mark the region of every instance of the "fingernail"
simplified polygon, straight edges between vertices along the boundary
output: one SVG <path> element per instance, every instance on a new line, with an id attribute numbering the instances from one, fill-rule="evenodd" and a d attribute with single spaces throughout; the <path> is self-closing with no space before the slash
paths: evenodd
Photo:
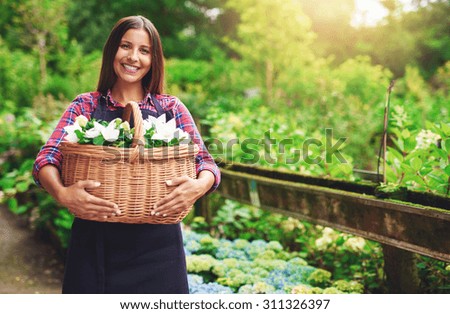
<path id="1" fill-rule="evenodd" d="M 165 217 L 168 215 L 166 214 L 161 215 L 164 217 Z"/>
<path id="2" fill-rule="evenodd" d="M 166 180 L 166 184 L 168 185 L 172 185 L 172 180 Z"/>
<path id="3" fill-rule="evenodd" d="M 102 184 L 99 182 L 95 182 L 94 186 L 95 185 L 97 187 L 98 187 Z"/>
<path id="4" fill-rule="evenodd" d="M 103 216 L 104 219 L 107 219 L 109 217 L 107 216 Z"/>
<path id="5" fill-rule="evenodd" d="M 157 208 L 157 204 L 154 204 L 153 208 L 156 209 Z"/>
<path id="6" fill-rule="evenodd" d="M 119 210 L 115 212 L 116 215 L 120 215 L 121 213 L 121 211 Z"/>
<path id="7" fill-rule="evenodd" d="M 116 204 L 115 203 L 113 207 L 116 209 L 118 209 L 118 205 Z"/>
<path id="8" fill-rule="evenodd" d="M 155 211 L 151 211 L 151 215 L 154 215 L 155 213 Z"/>
<path id="9" fill-rule="evenodd" d="M 156 212 L 155 215 L 158 216 L 161 214 L 158 212 Z"/>

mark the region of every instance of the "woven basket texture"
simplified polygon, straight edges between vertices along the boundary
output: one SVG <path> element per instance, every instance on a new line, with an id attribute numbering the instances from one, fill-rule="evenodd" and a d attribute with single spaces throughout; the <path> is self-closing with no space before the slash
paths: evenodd
<path id="1" fill-rule="evenodd" d="M 60 149 L 63 155 L 62 174 L 62 181 L 65 186 L 69 186 L 81 180 L 94 180 L 101 183 L 100 187 L 86 190 L 91 194 L 117 204 L 122 214 L 105 219 L 98 219 L 91 216 L 77 216 L 81 218 L 91 220 L 128 223 L 173 224 L 180 222 L 188 214 L 192 207 L 186 209 L 175 216 L 151 215 L 154 203 L 169 194 L 175 187 L 167 187 L 166 180 L 186 175 L 192 178 L 196 178 L 195 165 L 195 157 L 198 152 L 198 147 L 194 144 L 182 144 L 175 146 L 167 146 L 155 148 L 144 148 L 142 116 L 138 106 L 134 101 L 127 104 L 122 119 L 129 121 L 132 112 L 135 123 L 135 133 L 132 148 L 119 148 L 108 146 L 84 145 L 75 143 L 61 142 Z"/>

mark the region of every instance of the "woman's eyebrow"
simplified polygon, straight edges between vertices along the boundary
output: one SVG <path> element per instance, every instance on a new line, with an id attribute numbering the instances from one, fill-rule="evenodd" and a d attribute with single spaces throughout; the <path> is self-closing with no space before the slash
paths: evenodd
<path id="1" fill-rule="evenodd" d="M 133 43 L 131 41 L 127 40 L 121 40 L 120 44 L 121 42 L 121 44 L 125 43 L 133 45 Z M 142 47 L 150 48 L 150 46 L 145 44 L 139 46 Z"/>

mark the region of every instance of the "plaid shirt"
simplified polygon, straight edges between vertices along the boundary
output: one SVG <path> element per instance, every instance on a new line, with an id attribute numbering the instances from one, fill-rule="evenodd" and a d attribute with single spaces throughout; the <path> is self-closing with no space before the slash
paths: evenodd
<path id="1" fill-rule="evenodd" d="M 48 141 L 41 149 L 36 158 L 33 169 L 33 178 L 39 186 L 38 173 L 43 166 L 51 164 L 57 167 L 61 173 L 62 155 L 58 147 L 62 140 L 67 134 L 64 130 L 65 126 L 73 124 L 77 116 L 83 115 L 89 119 L 99 103 L 100 92 L 92 92 L 79 95 L 70 105 L 64 113 Z M 199 151 L 196 157 L 196 169 L 197 175 L 200 171 L 207 170 L 213 173 L 215 177 L 214 184 L 208 193 L 214 191 L 220 183 L 220 172 L 212 157 L 207 150 L 190 113 L 184 104 L 177 97 L 166 95 L 155 95 L 164 111 L 172 111 L 176 120 L 176 126 L 189 133 L 192 139 L 199 147 Z M 150 94 L 138 105 L 142 109 L 147 109 L 156 112 L 155 106 L 150 102 Z M 108 105 L 108 110 L 115 110 L 122 105 L 112 99 L 110 90 L 107 95 Z"/>

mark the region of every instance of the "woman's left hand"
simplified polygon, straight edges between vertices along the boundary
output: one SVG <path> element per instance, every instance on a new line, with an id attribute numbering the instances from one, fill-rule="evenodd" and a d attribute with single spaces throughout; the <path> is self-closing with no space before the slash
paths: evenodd
<path id="1" fill-rule="evenodd" d="M 187 176 L 183 176 L 166 181 L 167 185 L 176 187 L 172 192 L 156 203 L 152 211 L 152 215 L 167 216 L 177 215 L 193 205 L 195 201 L 205 194 L 210 189 L 214 182 L 214 175 L 209 171 L 201 171 L 197 179 L 193 179 Z"/>

